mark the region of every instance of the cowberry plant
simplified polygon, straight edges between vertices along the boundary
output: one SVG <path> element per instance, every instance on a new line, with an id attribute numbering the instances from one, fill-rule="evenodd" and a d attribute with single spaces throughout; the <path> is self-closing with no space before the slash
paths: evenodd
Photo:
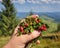
<path id="1" fill-rule="evenodd" d="M 47 30 L 48 26 L 48 25 L 42 22 L 41 18 L 37 15 L 33 15 L 29 16 L 25 18 L 22 20 L 21 21 L 19 26 L 21 27 L 19 29 L 22 34 L 27 34 L 33 32 L 34 30 L 41 31 L 42 32 Z"/>

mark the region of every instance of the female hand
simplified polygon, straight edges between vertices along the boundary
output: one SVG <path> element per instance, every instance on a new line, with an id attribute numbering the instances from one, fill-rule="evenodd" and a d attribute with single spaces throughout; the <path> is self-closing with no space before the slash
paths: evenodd
<path id="1" fill-rule="evenodd" d="M 32 40 L 36 38 L 40 35 L 41 32 L 36 31 L 36 30 L 31 33 L 32 34 L 28 34 L 17 36 L 18 32 L 18 30 L 19 26 L 18 25 L 15 29 L 11 39 L 10 40 L 4 47 L 5 48 L 25 48 L 26 44 L 27 43 Z"/>

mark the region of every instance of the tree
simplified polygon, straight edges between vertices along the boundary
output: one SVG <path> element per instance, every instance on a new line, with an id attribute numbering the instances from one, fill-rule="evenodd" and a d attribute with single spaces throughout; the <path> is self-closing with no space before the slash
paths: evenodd
<path id="1" fill-rule="evenodd" d="M 32 9 L 31 8 L 29 15 L 30 16 L 34 14 Z"/>
<path id="2" fill-rule="evenodd" d="M 16 13 L 13 3 L 12 4 L 11 0 L 2 0 L 2 5 L 6 8 L 2 9 L 1 16 L 1 21 L 0 19 L 1 24 L 0 22 L 1 26 L 0 24 L 1 29 L 0 27 L 1 31 L 0 32 L 3 32 L 0 34 L 7 36 L 8 35 L 12 35 L 14 29 L 17 24 L 17 20 Z"/>
<path id="3" fill-rule="evenodd" d="M 2 12 L 2 14 L 8 17 L 13 16 L 17 15 L 16 14 L 16 12 L 12 2 L 10 1 L 12 0 L 2 0 L 2 6 L 3 4 L 5 8 Z"/>
<path id="4" fill-rule="evenodd" d="M 33 15 L 33 14 L 32 10 L 29 15 L 29 16 Z"/>

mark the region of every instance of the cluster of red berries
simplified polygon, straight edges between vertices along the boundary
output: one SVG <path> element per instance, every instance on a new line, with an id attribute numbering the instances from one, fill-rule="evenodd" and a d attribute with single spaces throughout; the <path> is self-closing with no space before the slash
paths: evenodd
<path id="1" fill-rule="evenodd" d="M 24 29 L 21 25 L 20 27 L 20 31 L 23 32 L 24 32 Z M 28 27 L 28 24 L 26 23 L 23 25 L 26 27 Z"/>
<path id="2" fill-rule="evenodd" d="M 47 29 L 45 24 L 41 26 L 37 29 L 40 30 L 42 31 L 42 30 L 46 31 Z"/>
<path id="3" fill-rule="evenodd" d="M 41 18 L 37 15 L 32 15 L 27 17 L 26 17 L 24 21 L 20 23 L 20 32 L 25 33 L 29 33 L 35 30 L 42 31 L 46 31 L 47 29 L 46 23 L 45 25 L 41 20 Z"/>

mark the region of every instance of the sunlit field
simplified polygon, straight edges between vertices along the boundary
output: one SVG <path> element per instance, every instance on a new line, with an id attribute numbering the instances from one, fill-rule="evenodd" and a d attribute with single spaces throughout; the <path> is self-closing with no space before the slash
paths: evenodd
<path id="1" fill-rule="evenodd" d="M 59 37 L 54 38 L 50 39 L 52 38 L 44 38 L 43 40 L 43 37 L 40 41 L 41 43 L 40 44 L 36 44 L 36 41 L 34 44 L 33 42 L 28 45 L 28 48 L 60 48 L 60 33 L 55 33 L 57 34 L 53 33 L 55 34 L 47 34 L 47 36 L 57 35 Z M 10 37 L 0 37 L 0 48 L 3 48 L 4 45 L 7 44 L 8 40 L 9 42 Z"/>

